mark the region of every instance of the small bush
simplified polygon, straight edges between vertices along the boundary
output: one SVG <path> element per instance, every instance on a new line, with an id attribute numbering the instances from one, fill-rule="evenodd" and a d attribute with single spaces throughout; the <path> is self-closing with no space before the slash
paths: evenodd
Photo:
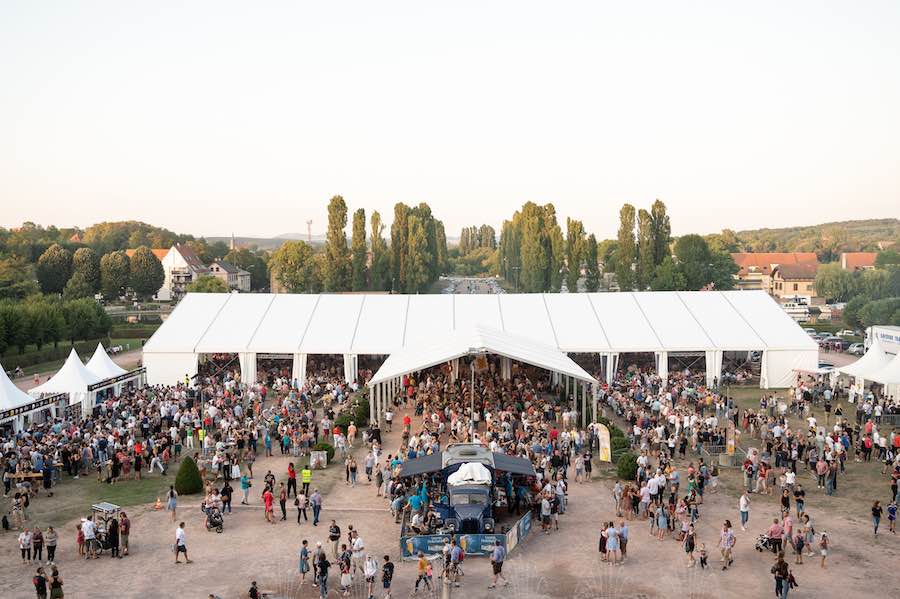
<path id="1" fill-rule="evenodd" d="M 629 449 L 630 447 L 628 440 L 623 437 L 619 436 L 611 436 L 611 449 L 614 453 L 618 449 Z"/>
<path id="2" fill-rule="evenodd" d="M 624 452 L 619 458 L 617 462 L 617 475 L 620 480 L 633 481 L 636 479 L 638 465 L 637 465 L 636 456 L 630 452 Z"/>
<path id="3" fill-rule="evenodd" d="M 350 424 L 353 419 L 349 414 L 339 414 L 335 419 L 333 426 L 339 428 L 345 435 L 347 432 L 347 430 Z"/>
<path id="4" fill-rule="evenodd" d="M 317 451 L 327 451 L 328 463 L 332 463 L 335 453 L 335 448 L 330 444 L 321 442 L 315 444 L 312 448 L 312 450 Z"/>
<path id="5" fill-rule="evenodd" d="M 186 457 L 182 459 L 175 481 L 175 489 L 181 495 L 187 495 L 203 492 L 203 482 L 198 468 L 192 457 Z"/>

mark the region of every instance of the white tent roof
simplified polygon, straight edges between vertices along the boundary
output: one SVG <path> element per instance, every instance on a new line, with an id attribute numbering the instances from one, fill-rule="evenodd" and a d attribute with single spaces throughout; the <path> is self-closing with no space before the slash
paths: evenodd
<path id="1" fill-rule="evenodd" d="M 866 353 L 855 362 L 843 367 L 836 369 L 841 373 L 851 376 L 861 377 L 869 380 L 871 375 L 881 370 L 889 364 L 893 357 L 885 352 L 880 342 L 876 337 L 874 341 Z"/>
<path id="2" fill-rule="evenodd" d="M 87 370 L 98 377 L 102 380 L 112 378 L 128 372 L 114 363 L 100 343 L 99 343 L 93 355 L 86 365 Z"/>
<path id="3" fill-rule="evenodd" d="M 35 396 L 51 393 L 86 393 L 88 386 L 100 381 L 102 378 L 88 370 L 84 365 L 73 348 L 63 366 L 49 381 L 28 391 L 30 395 Z"/>
<path id="4" fill-rule="evenodd" d="M 408 347 L 391 354 L 371 379 L 370 385 L 444 363 L 455 358 L 481 353 L 495 354 L 564 374 L 589 383 L 597 382 L 590 375 L 557 348 L 482 325 L 475 325 L 465 330 L 457 331 L 441 339 L 433 340 L 431 345 L 419 347 Z"/>
<path id="5" fill-rule="evenodd" d="M 900 384 L 900 353 L 898 353 L 881 369 L 870 374 L 863 378 L 870 380 L 886 385 L 891 385 Z"/>
<path id="6" fill-rule="evenodd" d="M 29 404 L 34 400 L 26 393 L 22 391 L 10 380 L 1 364 L 0 367 L 0 411 L 4 411 L 20 407 Z"/>
<path id="7" fill-rule="evenodd" d="M 429 346 L 449 334 L 479 325 L 524 337 L 565 352 L 739 351 L 764 350 L 818 351 L 816 343 L 763 291 L 709 291 L 705 292 L 662 292 L 561 294 L 436 295 L 332 294 L 311 295 L 272 294 L 188 294 L 143 348 L 145 353 L 203 353 L 222 352 L 370 354 L 390 354 L 404 348 Z"/>

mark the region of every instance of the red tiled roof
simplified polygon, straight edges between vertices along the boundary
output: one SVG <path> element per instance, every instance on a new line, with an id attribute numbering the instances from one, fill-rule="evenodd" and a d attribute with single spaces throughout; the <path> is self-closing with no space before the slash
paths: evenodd
<path id="1" fill-rule="evenodd" d="M 803 263 L 798 264 L 789 264 L 777 265 L 773 270 L 773 277 L 776 271 L 780 274 L 781 278 L 785 280 L 806 280 L 815 279 L 818 266 L 817 264 Z"/>
<path id="2" fill-rule="evenodd" d="M 150 250 L 161 262 L 169 252 L 169 248 L 154 248 Z M 126 249 L 126 253 L 130 259 L 132 257 L 136 250 L 137 249 Z"/>
<path id="3" fill-rule="evenodd" d="M 874 268 L 877 256 L 877 252 L 847 252 L 841 254 L 841 266 L 843 269 L 852 271 L 867 268 Z"/>
<path id="4" fill-rule="evenodd" d="M 731 256 L 739 268 L 738 276 L 746 276 L 752 268 L 756 271 L 765 274 L 770 274 L 773 265 L 787 265 L 812 264 L 818 267 L 818 259 L 814 252 L 744 252 L 740 253 L 732 253 Z"/>

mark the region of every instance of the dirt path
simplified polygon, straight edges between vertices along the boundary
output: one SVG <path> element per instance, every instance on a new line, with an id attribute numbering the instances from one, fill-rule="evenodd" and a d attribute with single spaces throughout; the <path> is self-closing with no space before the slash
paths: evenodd
<path id="1" fill-rule="evenodd" d="M 120 598 L 193 597 L 204 599 L 211 591 L 226 599 L 244 597 L 251 580 L 258 580 L 261 587 L 304 597 L 318 596 L 309 582 L 301 588 L 296 571 L 296 552 L 305 537 L 313 548 L 316 541 L 326 539 L 329 520 L 335 517 L 344 532 L 352 523 L 379 561 L 386 552 L 397 562 L 399 529 L 387 511 L 387 501 L 376 496 L 375 485 L 367 483 L 361 466 L 361 482 L 354 488 L 344 485 L 342 467 L 314 476 L 314 486 L 328 478 L 334 481 L 325 497 L 322 526 L 296 525 L 296 511 L 289 507 L 288 522 L 266 525 L 256 486 L 251 496 L 252 506 L 236 506 L 233 514 L 227 515 L 224 534 L 206 533 L 196 499 L 184 498 L 178 516 L 186 521 L 191 565 L 174 565 L 170 548 L 176 527 L 167 512 L 157 512 L 148 506 L 128 510 L 133 521 L 132 556 L 120 561 L 106 557 L 86 563 L 75 558 L 74 521 L 62 528 L 58 562 L 69 597 L 88 597 L 105 590 Z M 544 536 L 536 526 L 531 535 L 510 557 L 505 570 L 511 586 L 489 592 L 488 560 L 471 558 L 465 562 L 466 577 L 454 597 L 504 597 L 522 599 L 550 597 L 659 598 L 763 598 L 774 591 L 769 570 L 773 557 L 753 551 L 755 537 L 778 512 L 774 499 L 752 496 L 751 526 L 746 533 L 738 529 L 734 568 L 721 572 L 716 548 L 719 527 L 725 518 L 738 522 L 736 493 L 733 487 L 706 498 L 697 534 L 710 551 L 710 569 L 686 568 L 681 545 L 670 538 L 661 542 L 649 537 L 647 522 L 630 522 L 629 562 L 618 568 L 599 562 L 597 548 L 600 522 L 614 518 L 611 479 L 570 487 L 570 512 L 560 517 L 560 531 Z M 807 504 L 819 530 L 828 530 L 834 544 L 826 571 L 813 559 L 793 569 L 800 585 L 791 596 L 824 599 L 846 599 L 848 589 L 856 596 L 889 596 L 900 584 L 896 566 L 900 551 L 900 540 L 888 534 L 872 540 L 866 505 L 848 506 L 838 498 L 827 498 L 811 487 Z M 33 567 L 21 565 L 13 533 L 0 534 L 0 581 L 6 598 L 33 598 L 30 582 Z M 415 564 L 398 563 L 393 596 L 408 597 L 415 581 Z M 257 480 L 269 469 L 282 477 L 291 458 L 278 455 L 256 461 Z M 400 433 L 385 434 L 385 448 L 396 448 Z M 331 576 L 329 596 L 337 596 L 337 576 Z M 352 597 L 365 597 L 363 584 L 356 585 Z M 365 450 L 357 447 L 355 453 L 361 465 Z"/>

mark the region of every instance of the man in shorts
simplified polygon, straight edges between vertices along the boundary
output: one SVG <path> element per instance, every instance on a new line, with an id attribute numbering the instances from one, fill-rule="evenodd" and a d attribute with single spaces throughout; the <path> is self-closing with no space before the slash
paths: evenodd
<path id="1" fill-rule="evenodd" d="M 180 553 L 184 553 L 185 557 L 185 563 L 192 563 L 192 560 L 189 559 L 186 547 L 185 522 L 181 521 L 176 531 L 175 556 L 175 564 L 181 563 L 179 560 Z"/>
<path id="2" fill-rule="evenodd" d="M 394 565 L 390 560 L 390 555 L 384 555 L 384 562 L 382 566 L 382 578 L 383 588 L 385 592 L 384 599 L 390 599 L 391 595 L 391 584 L 394 571 Z"/>
<path id="3" fill-rule="evenodd" d="M 120 544 L 124 555 L 127 556 L 129 553 L 129 545 L 130 521 L 125 512 L 121 512 L 120 515 L 119 531 L 120 539 Z"/>
<path id="4" fill-rule="evenodd" d="M 505 548 L 501 545 L 501 541 L 497 540 L 491 555 L 491 560 L 493 576 L 493 583 L 487 587 L 491 589 L 495 588 L 499 579 L 503 580 L 504 586 L 507 586 L 509 583 L 502 574 L 502 569 L 506 554 Z"/>

